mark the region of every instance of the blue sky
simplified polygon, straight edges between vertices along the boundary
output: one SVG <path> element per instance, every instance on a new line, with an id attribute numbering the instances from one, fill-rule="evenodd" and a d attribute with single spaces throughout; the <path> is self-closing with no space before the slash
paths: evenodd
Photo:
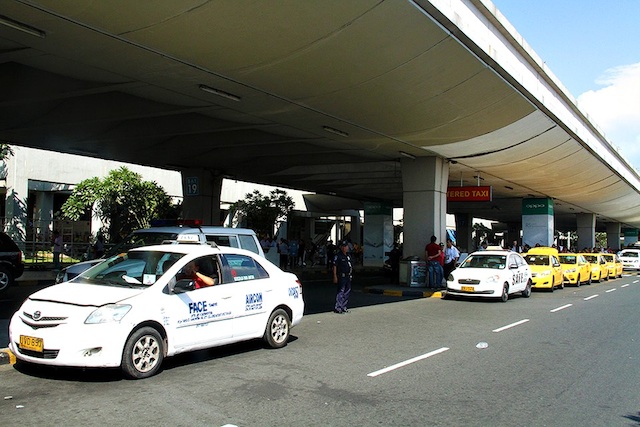
<path id="1" fill-rule="evenodd" d="M 612 0 L 608 2 L 596 0 L 492 0 L 497 9 L 502 13 L 574 97 L 582 110 L 588 113 L 594 123 L 600 127 L 608 139 L 636 169 L 640 169 L 640 0 Z"/>

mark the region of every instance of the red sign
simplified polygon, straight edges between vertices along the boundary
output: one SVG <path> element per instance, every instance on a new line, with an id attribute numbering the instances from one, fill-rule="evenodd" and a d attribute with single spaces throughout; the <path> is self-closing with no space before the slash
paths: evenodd
<path id="1" fill-rule="evenodd" d="M 469 202 L 488 201 L 492 201 L 492 186 L 465 186 L 463 187 L 449 187 L 447 191 L 447 202 Z"/>

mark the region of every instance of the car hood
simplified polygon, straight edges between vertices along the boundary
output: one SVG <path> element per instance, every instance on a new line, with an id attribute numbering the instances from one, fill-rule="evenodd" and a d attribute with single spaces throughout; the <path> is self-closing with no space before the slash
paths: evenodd
<path id="1" fill-rule="evenodd" d="M 144 292 L 145 289 L 108 286 L 100 285 L 88 284 L 80 282 L 67 282 L 48 287 L 36 292 L 28 297 L 31 300 L 37 300 L 63 303 L 82 306 L 100 306 L 112 303 L 116 303 Z"/>

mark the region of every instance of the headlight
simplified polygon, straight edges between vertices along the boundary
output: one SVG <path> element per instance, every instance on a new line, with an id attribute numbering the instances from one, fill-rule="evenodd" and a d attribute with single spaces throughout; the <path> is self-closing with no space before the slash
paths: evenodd
<path id="1" fill-rule="evenodd" d="M 55 283 L 57 284 L 62 282 L 64 281 L 64 277 L 66 273 L 66 267 L 65 269 L 61 269 L 57 274 L 55 279 Z"/>
<path id="2" fill-rule="evenodd" d="M 576 272 L 576 268 L 573 268 L 565 270 L 566 273 L 574 273 Z"/>
<path id="3" fill-rule="evenodd" d="M 449 282 L 453 282 L 454 281 L 454 277 L 451 273 L 447 278 L 446 280 Z"/>
<path id="4" fill-rule="evenodd" d="M 485 281 L 488 283 L 496 283 L 500 282 L 500 276 L 498 275 L 494 275 L 486 278 Z"/>
<path id="5" fill-rule="evenodd" d="M 552 270 L 547 270 L 540 272 L 539 275 L 542 276 L 548 276 L 552 274 L 551 271 Z"/>
<path id="6" fill-rule="evenodd" d="M 85 321 L 85 324 L 97 324 L 113 322 L 117 322 L 121 320 L 129 311 L 131 309 L 131 305 L 119 304 L 110 304 L 104 306 L 97 309 L 89 315 Z"/>

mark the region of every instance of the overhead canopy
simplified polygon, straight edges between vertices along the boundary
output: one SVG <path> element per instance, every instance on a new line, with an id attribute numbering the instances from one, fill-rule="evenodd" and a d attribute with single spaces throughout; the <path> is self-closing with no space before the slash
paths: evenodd
<path id="1" fill-rule="evenodd" d="M 555 199 L 557 220 L 574 225 L 576 212 L 598 213 L 598 222 L 615 221 L 640 228 L 639 188 L 541 104 L 458 29 L 429 2 L 385 2 L 366 0 L 307 2 L 270 2 L 183 0 L 79 2 L 62 0 L 4 1 L 0 18 L 0 140 L 20 145 L 180 170 L 202 168 L 236 179 L 300 189 L 362 201 L 387 201 L 399 207 L 402 203 L 401 157 L 440 155 L 450 159 L 450 185 L 493 185 L 493 203 L 452 204 L 449 209 L 495 220 L 518 221 L 520 197 L 550 197 Z M 506 34 L 484 2 L 472 1 L 477 15 Z"/>

